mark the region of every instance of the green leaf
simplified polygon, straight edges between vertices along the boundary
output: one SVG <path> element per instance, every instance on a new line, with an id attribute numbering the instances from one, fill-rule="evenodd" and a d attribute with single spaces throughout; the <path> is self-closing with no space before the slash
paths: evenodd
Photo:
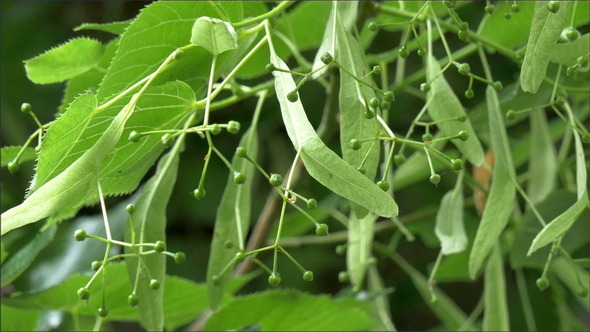
<path id="1" fill-rule="evenodd" d="M 237 48 L 237 35 L 232 25 L 229 23 L 222 20 L 209 17 L 200 17 L 195 22 L 192 28 L 192 32 L 190 40 L 191 44 L 202 47 L 215 56 L 227 51 L 232 50 Z"/>
<path id="2" fill-rule="evenodd" d="M 395 169 L 393 181 L 396 190 L 399 190 L 417 182 L 422 181 L 430 175 L 430 169 L 423 149 L 419 149 L 413 153 L 400 165 Z M 430 144 L 431 147 L 440 151 L 446 146 L 447 141 L 439 141 Z M 443 172 L 441 171 L 447 167 L 442 163 L 433 163 L 434 170 L 438 173 Z M 438 132 L 434 136 L 434 140 L 443 137 L 442 132 Z"/>
<path id="3" fill-rule="evenodd" d="M 557 157 L 544 110 L 533 110 L 530 116 L 531 130 L 531 140 L 529 166 L 529 178 L 527 190 L 530 200 L 534 203 L 540 203 L 554 190 L 556 182 L 557 168 Z"/>
<path id="4" fill-rule="evenodd" d="M 510 331 L 506 289 L 505 278 L 501 251 L 498 245 L 496 245 L 488 261 L 485 273 L 484 296 L 484 306 L 483 331 Z"/>
<path id="5" fill-rule="evenodd" d="M 539 249 L 563 236 L 589 207 L 588 196 L 586 192 L 585 195 L 581 197 L 569 208 L 560 215 L 545 226 L 537 235 L 534 239 L 528 251 L 527 255 L 530 255 Z"/>
<path id="6" fill-rule="evenodd" d="M 1 167 L 6 167 L 8 163 L 14 160 L 19 152 L 22 148 L 22 146 L 5 146 L 1 148 L 0 153 Z M 37 153 L 34 148 L 26 147 L 19 158 L 19 164 L 21 164 L 28 161 L 35 160 Z"/>
<path id="7" fill-rule="evenodd" d="M 428 81 L 434 80 L 431 84 L 431 88 L 428 94 L 428 102 L 429 100 L 428 112 L 434 121 L 446 120 L 466 115 L 465 111 L 459 100 L 442 74 L 435 79 L 433 78 L 440 73 L 441 69 L 435 58 L 430 53 L 427 63 L 427 75 Z M 466 131 L 469 135 L 468 139 L 464 141 L 458 139 L 452 140 L 453 143 L 465 157 L 473 164 L 477 166 L 483 165 L 484 157 L 484 152 L 469 119 L 463 122 L 457 121 L 448 121 L 437 124 L 437 127 L 447 136 L 457 135 L 461 130 Z"/>
<path id="8" fill-rule="evenodd" d="M 5 331 L 36 331 L 38 321 L 41 315 L 41 312 L 37 310 L 24 310 L 15 308 L 2 304 L 0 307 L 1 318 L 0 320 L 1 324 L 0 326 L 0 330 Z"/>
<path id="9" fill-rule="evenodd" d="M 518 3 L 521 9 L 515 16 L 514 19 L 507 20 L 503 14 L 506 10 L 510 10 L 505 7 L 504 3 L 499 2 L 495 3 L 496 9 L 494 13 L 487 19 L 482 21 L 483 26 L 479 32 L 483 36 L 489 40 L 509 48 L 515 48 L 523 46 L 527 42 L 535 5 L 534 1 L 522 1 Z"/>
<path id="10" fill-rule="evenodd" d="M 303 51 L 316 48 L 322 43 L 322 36 L 332 9 L 332 3 L 329 1 L 322 1 L 320 2 L 301 2 L 292 10 L 282 15 L 277 21 L 276 29 L 286 35 L 297 47 L 299 51 Z M 306 29 L 300 29 L 303 25 Z"/>
<path id="11" fill-rule="evenodd" d="M 74 28 L 73 31 L 90 30 L 94 30 L 108 32 L 117 35 L 121 35 L 126 29 L 130 24 L 133 20 L 126 20 L 128 21 L 123 21 L 107 23 L 84 23 Z"/>
<path id="12" fill-rule="evenodd" d="M 294 291 L 273 290 L 237 298 L 216 312 L 210 317 L 205 326 L 205 331 L 239 330 L 255 324 L 262 331 L 304 331 L 309 330 L 320 331 L 357 330 L 367 330 L 377 324 L 369 318 L 366 312 L 366 304 L 350 299 L 343 298 L 335 299 L 325 296 L 316 296 Z"/>
<path id="13" fill-rule="evenodd" d="M 366 210 L 353 205 L 353 211 L 348 221 L 348 234 L 347 257 L 347 267 L 350 277 L 351 284 L 355 286 L 362 287 L 365 275 L 368 265 L 367 260 L 372 257 L 372 247 L 374 227 L 377 216 L 371 213 Z"/>
<path id="14" fill-rule="evenodd" d="M 381 321 L 382 325 L 378 330 L 395 331 L 396 330 L 391 318 L 391 311 L 389 303 L 388 291 L 384 287 L 382 279 L 377 268 L 373 265 L 368 268 L 368 286 L 369 292 L 376 294 L 376 298 L 372 301 L 374 308 L 372 311 L 378 320 Z"/>
<path id="15" fill-rule="evenodd" d="M 289 136 L 296 150 L 300 151 L 301 158 L 309 174 L 323 185 L 337 194 L 365 208 L 374 213 L 384 217 L 391 217 L 397 215 L 398 211 L 397 205 L 391 197 L 370 180 L 340 158 L 322 142 L 309 122 L 300 100 L 292 103 L 286 99 L 287 93 L 295 90 L 295 83 L 289 73 L 274 71 L 275 81 L 275 90 L 280 103 L 283 120 Z M 273 50 L 271 50 L 271 62 L 278 68 L 289 70 L 285 63 L 277 57 Z"/>
<path id="16" fill-rule="evenodd" d="M 443 196 L 436 219 L 435 232 L 441 243 L 441 251 L 443 255 L 448 255 L 464 251 L 467 246 L 467 238 L 463 223 L 463 189 L 462 185 L 463 177 L 463 171 L 458 178 L 454 189 Z"/>
<path id="17" fill-rule="evenodd" d="M 234 183 L 231 171 L 221 199 L 218 205 L 214 231 L 211 246 L 211 251 L 207 268 L 207 295 L 210 308 L 215 310 L 221 301 L 227 284 L 230 280 L 232 268 L 227 269 L 224 274 L 220 274 L 221 270 L 232 261 L 238 249 L 244 249 L 244 241 L 248 233 L 250 221 L 252 194 L 252 185 L 255 173 L 255 166 L 244 158 L 240 158 L 234 155 L 232 163 L 233 168 L 243 173 L 246 177 L 245 183 L 241 184 Z M 258 152 L 258 137 L 255 123 L 241 139 L 239 146 L 247 149 L 249 158 L 256 160 Z M 213 285 L 212 276 L 218 276 L 220 284 Z M 225 246 L 226 240 L 232 244 L 231 249 Z"/>
<path id="18" fill-rule="evenodd" d="M 569 22 L 571 9 L 574 2 L 565 1 L 561 3 L 561 7 L 557 13 L 551 13 L 547 7 L 547 2 L 541 1 L 535 3 L 534 13 L 524 59 L 520 75 L 520 79 L 521 87 L 525 92 L 536 93 L 546 74 L 547 67 L 554 49 L 565 25 Z"/>
<path id="19" fill-rule="evenodd" d="M 1 287 L 4 287 L 13 281 L 23 273 L 33 262 L 37 256 L 53 239 L 56 232 L 57 226 L 52 226 L 38 234 L 16 253 L 10 256 L 6 263 L 2 265 L 1 272 Z"/>
<path id="20" fill-rule="evenodd" d="M 87 38 L 75 38 L 36 57 L 25 61 L 25 68 L 29 79 L 33 82 L 39 84 L 45 84 L 61 82 L 75 77 L 84 73 L 89 70 L 99 62 L 104 51 L 104 46 L 99 42 L 95 40 Z"/>
<path id="21" fill-rule="evenodd" d="M 578 39 L 572 42 L 559 43 L 555 45 L 551 55 L 550 61 L 559 64 L 567 66 L 572 66 L 577 63 L 577 58 L 581 56 L 587 56 L 590 52 L 590 34 L 586 33 L 578 38 Z M 588 71 L 588 66 L 584 67 L 578 67 L 577 70 L 582 71 Z"/>
<path id="22" fill-rule="evenodd" d="M 513 181 L 516 177 L 511 157 L 510 149 L 496 91 L 489 85 L 486 91 L 489 123 L 492 143 L 492 148 L 495 154 L 495 162 L 492 175 L 492 182 L 487 201 L 474 242 L 469 261 L 469 271 L 471 278 L 475 278 L 479 270 L 493 247 L 497 242 L 502 231 L 508 222 L 515 203 L 515 189 Z"/>

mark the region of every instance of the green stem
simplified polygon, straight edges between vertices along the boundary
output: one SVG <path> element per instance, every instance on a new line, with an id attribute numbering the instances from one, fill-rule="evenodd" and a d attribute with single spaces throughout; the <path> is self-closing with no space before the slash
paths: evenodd
<path id="1" fill-rule="evenodd" d="M 279 14 L 284 11 L 287 7 L 296 2 L 297 1 L 282 1 L 281 3 L 268 12 L 262 15 L 244 20 L 233 24 L 234 28 L 240 28 L 249 25 L 254 24 L 273 17 Z"/>

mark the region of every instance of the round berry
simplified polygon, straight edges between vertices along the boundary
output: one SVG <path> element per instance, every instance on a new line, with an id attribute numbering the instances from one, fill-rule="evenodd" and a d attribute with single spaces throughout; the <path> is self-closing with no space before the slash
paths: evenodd
<path id="1" fill-rule="evenodd" d="M 468 42 L 470 37 L 470 35 L 468 31 L 466 30 L 459 30 L 458 34 L 458 38 L 464 41 Z"/>
<path id="2" fill-rule="evenodd" d="M 23 103 L 21 106 L 21 111 L 24 113 L 28 113 L 32 112 L 32 108 L 30 103 Z"/>
<path id="3" fill-rule="evenodd" d="M 139 301 L 138 296 L 135 294 L 130 294 L 128 297 L 128 304 L 132 307 L 134 307 L 138 305 Z"/>
<path id="4" fill-rule="evenodd" d="M 274 64 L 270 63 L 265 66 L 265 70 L 270 73 L 272 73 L 275 69 L 276 71 L 276 68 Z"/>
<path id="5" fill-rule="evenodd" d="M 406 161 L 406 159 L 405 155 L 401 154 L 398 154 L 394 155 L 394 162 L 397 164 L 395 165 L 400 165 Z"/>
<path id="6" fill-rule="evenodd" d="M 160 281 L 159 281 L 156 279 L 151 279 L 149 283 L 149 285 L 150 289 L 154 290 L 158 290 L 160 287 Z"/>
<path id="7" fill-rule="evenodd" d="M 79 288 L 77 292 L 78 297 L 82 300 L 86 300 L 88 299 L 90 294 L 89 291 L 86 287 L 81 287 L 83 288 Z"/>
<path id="8" fill-rule="evenodd" d="M 547 3 L 547 7 L 549 11 L 553 13 L 557 13 L 558 12 L 560 8 L 560 4 L 559 1 L 550 1 Z"/>
<path id="9" fill-rule="evenodd" d="M 154 245 L 154 250 L 159 253 L 161 253 L 165 251 L 166 247 L 165 242 L 160 240 L 158 241 L 156 241 Z"/>
<path id="10" fill-rule="evenodd" d="M 181 49 L 177 49 L 173 57 L 173 60 L 177 60 L 181 59 L 184 55 L 184 51 Z"/>
<path id="11" fill-rule="evenodd" d="M 458 135 L 457 135 L 460 140 L 465 141 L 468 139 L 469 135 L 466 131 L 463 130 L 459 132 Z"/>
<path id="12" fill-rule="evenodd" d="M 408 57 L 409 56 L 409 52 L 406 47 L 405 45 L 400 48 L 398 53 L 400 57 L 404 59 Z"/>
<path id="13" fill-rule="evenodd" d="M 571 77 L 575 75 L 576 67 L 574 66 L 576 65 L 567 67 L 566 71 L 566 75 L 569 77 Z"/>
<path id="14" fill-rule="evenodd" d="M 130 214 L 133 214 L 136 210 L 136 206 L 133 204 L 128 204 L 126 207 L 126 212 Z"/>
<path id="15" fill-rule="evenodd" d="M 292 102 L 292 103 L 296 102 L 299 98 L 297 93 L 296 91 L 292 91 L 288 93 L 287 96 L 288 101 Z"/>
<path id="16" fill-rule="evenodd" d="M 514 110 L 508 110 L 506 114 L 506 118 L 509 120 L 513 120 L 515 118 L 516 114 Z"/>
<path id="17" fill-rule="evenodd" d="M 578 39 L 580 34 L 578 30 L 573 27 L 570 27 L 566 29 L 564 33 L 565 33 L 566 38 L 570 41 L 574 41 Z"/>
<path id="18" fill-rule="evenodd" d="M 337 247 L 336 245 L 335 251 L 337 255 L 342 255 L 346 253 L 347 246 L 345 245 L 338 245 Z"/>
<path id="19" fill-rule="evenodd" d="M 420 47 L 417 51 L 418 56 L 422 57 L 423 56 L 425 55 L 425 51 L 424 49 Z"/>
<path id="20" fill-rule="evenodd" d="M 461 30 L 468 30 L 469 26 L 468 22 L 464 21 L 463 21 L 458 24 L 458 28 Z"/>
<path id="21" fill-rule="evenodd" d="M 311 198 L 307 201 L 307 203 L 306 204 L 308 209 L 315 209 L 317 206 L 317 201 L 315 199 Z"/>
<path id="22" fill-rule="evenodd" d="M 353 150 L 358 150 L 360 149 L 362 144 L 361 143 L 358 139 L 351 139 L 350 141 L 350 145 Z"/>
<path id="23" fill-rule="evenodd" d="M 362 166 L 357 167 L 356 169 L 359 173 L 364 174 L 366 173 L 366 168 Z"/>
<path id="24" fill-rule="evenodd" d="M 273 287 L 277 287 L 280 283 L 281 282 L 281 278 L 279 274 L 278 273 L 274 273 L 270 275 L 268 279 L 268 283 Z"/>
<path id="25" fill-rule="evenodd" d="M 367 119 L 373 119 L 375 116 L 375 112 L 371 109 L 367 107 L 363 113 L 363 116 Z"/>
<path id="26" fill-rule="evenodd" d="M 433 135 L 432 134 L 427 132 L 422 135 L 422 140 L 426 142 L 427 141 L 431 141 L 433 139 Z"/>
<path id="27" fill-rule="evenodd" d="M 584 67 L 588 66 L 588 56 L 581 56 L 577 58 L 577 63 L 580 67 Z"/>
<path id="28" fill-rule="evenodd" d="M 348 281 L 349 280 L 349 276 L 348 272 L 344 271 L 343 271 L 338 274 L 338 280 L 343 283 Z"/>
<path id="29" fill-rule="evenodd" d="M 377 109 L 380 105 L 380 103 L 378 99 L 374 97 L 369 101 L 369 106 L 374 109 Z"/>
<path id="30" fill-rule="evenodd" d="M 237 184 L 243 184 L 245 181 L 246 177 L 244 173 L 240 172 L 234 172 L 233 178 L 233 182 Z"/>
<path id="31" fill-rule="evenodd" d="M 495 10 L 495 6 L 493 4 L 489 4 L 487 5 L 486 5 L 485 9 L 484 9 L 486 13 L 491 15 L 492 14 L 493 14 Z"/>
<path id="32" fill-rule="evenodd" d="M 224 246 L 226 249 L 230 249 L 234 247 L 233 243 L 229 240 L 227 240 L 224 242 Z"/>
<path id="33" fill-rule="evenodd" d="M 178 251 L 180 252 L 176 252 L 174 256 L 174 260 L 176 264 L 180 264 L 184 262 L 186 260 L 186 256 L 184 252 Z"/>
<path id="34" fill-rule="evenodd" d="M 386 91 L 383 93 L 383 97 L 384 101 L 389 102 L 390 102 L 394 101 L 395 97 L 395 96 L 393 91 Z"/>
<path id="35" fill-rule="evenodd" d="M 283 179 L 281 175 L 279 174 L 271 174 L 269 181 L 269 182 L 271 185 L 276 187 L 281 185 L 283 183 Z"/>
<path id="36" fill-rule="evenodd" d="M 431 87 L 431 85 L 429 83 L 425 82 L 420 85 L 420 90 L 426 93 L 430 91 Z"/>
<path id="37" fill-rule="evenodd" d="M 210 126 L 210 132 L 212 135 L 216 135 L 220 134 L 222 129 L 221 128 L 218 124 L 214 124 Z"/>
<path id="38" fill-rule="evenodd" d="M 313 281 L 313 272 L 311 271 L 306 271 L 303 273 L 303 277 L 304 281 L 310 282 Z"/>
<path id="39" fill-rule="evenodd" d="M 376 183 L 378 187 L 384 191 L 385 191 L 389 190 L 390 186 L 390 185 L 387 181 L 383 180 L 381 180 Z"/>
<path id="40" fill-rule="evenodd" d="M 104 318 L 105 317 L 107 316 L 109 312 L 107 308 L 103 307 L 100 307 L 98 310 L 98 315 Z"/>
<path id="41" fill-rule="evenodd" d="M 375 22 L 370 22 L 368 26 L 368 29 L 371 31 L 377 31 L 379 29 L 379 25 Z"/>
<path id="42" fill-rule="evenodd" d="M 10 161 L 9 163 L 8 161 L 7 167 L 11 174 L 13 174 L 19 171 L 20 167 L 18 163 L 19 162 Z"/>
<path id="43" fill-rule="evenodd" d="M 451 162 L 451 168 L 455 171 L 460 171 L 463 167 L 463 161 L 460 159 L 452 159 Z"/>
<path id="44" fill-rule="evenodd" d="M 138 142 L 140 140 L 141 136 L 137 131 L 131 131 L 128 138 L 130 142 Z"/>
<path id="45" fill-rule="evenodd" d="M 469 90 L 466 90 L 464 94 L 466 98 L 471 99 L 474 97 L 474 91 L 471 89 L 467 89 Z"/>
<path id="46" fill-rule="evenodd" d="M 206 193 L 205 189 L 202 188 L 198 188 L 194 190 L 193 194 L 196 199 L 200 200 L 205 197 Z"/>
<path id="47" fill-rule="evenodd" d="M 583 287 L 580 287 L 577 291 L 577 295 L 580 297 L 586 297 L 588 294 L 588 289 L 589 288 L 581 286 Z"/>
<path id="48" fill-rule="evenodd" d="M 85 240 L 87 235 L 85 230 L 83 229 L 78 229 L 77 231 L 76 229 L 74 236 L 75 240 L 80 242 Z"/>
<path id="49" fill-rule="evenodd" d="M 228 122 L 228 126 L 226 130 L 231 134 L 237 134 L 240 130 L 241 126 L 239 122 L 233 120 Z"/>
<path id="50" fill-rule="evenodd" d="M 168 134 L 164 134 L 161 138 L 161 143 L 166 146 L 168 146 L 172 143 L 173 139 L 172 135 L 167 133 Z"/>
<path id="51" fill-rule="evenodd" d="M 236 150 L 236 156 L 240 158 L 245 158 L 247 155 L 247 149 L 244 147 L 238 147 Z"/>
<path id="52" fill-rule="evenodd" d="M 235 258 L 236 262 L 240 263 L 242 262 L 246 259 L 247 255 L 246 254 L 242 252 L 238 252 L 237 254 L 236 252 Z"/>
<path id="53" fill-rule="evenodd" d="M 381 72 L 381 67 L 379 65 L 375 65 L 374 67 L 373 65 L 372 72 L 375 74 L 380 74 Z"/>
<path id="54" fill-rule="evenodd" d="M 511 19 L 512 15 L 513 14 L 509 11 L 505 11 L 507 12 L 504 12 L 504 18 L 508 20 Z"/>
<path id="55" fill-rule="evenodd" d="M 91 266 L 92 270 L 97 271 L 102 265 L 102 261 L 93 261 L 91 264 Z"/>
<path id="56" fill-rule="evenodd" d="M 435 173 L 430 176 L 429 180 L 432 184 L 436 185 L 440 182 L 441 178 L 440 175 Z"/>
<path id="57" fill-rule="evenodd" d="M 463 114 L 461 116 L 460 114 L 457 118 L 457 121 L 461 122 L 465 122 L 467 120 L 467 116 Z"/>
<path id="58" fill-rule="evenodd" d="M 321 55 L 320 59 L 323 63 L 327 65 L 328 64 L 332 63 L 334 60 L 333 56 L 328 52 L 326 52 Z"/>
<path id="59" fill-rule="evenodd" d="M 324 236 L 328 235 L 328 225 L 324 223 L 321 223 L 316 226 L 315 231 L 316 235 L 320 236 Z"/>
<path id="60" fill-rule="evenodd" d="M 511 6 L 511 8 L 512 12 L 517 13 L 521 11 L 521 7 L 516 3 L 513 3 Z"/>
<path id="61" fill-rule="evenodd" d="M 212 275 L 211 281 L 212 279 L 212 283 L 214 286 L 218 286 L 221 285 L 221 280 L 219 276 L 218 275 L 214 275 L 213 277 Z"/>
<path id="62" fill-rule="evenodd" d="M 463 63 L 458 66 L 458 72 L 462 75 L 468 75 L 470 72 L 470 65 L 467 63 Z"/>
<path id="63" fill-rule="evenodd" d="M 503 86 L 501 82 L 499 81 L 494 81 L 492 85 L 495 90 L 497 91 L 501 91 L 503 88 Z"/>
<path id="64" fill-rule="evenodd" d="M 538 279 L 537 278 L 536 283 L 537 287 L 542 291 L 549 287 L 550 283 L 548 279 L 546 277 L 542 277 Z"/>

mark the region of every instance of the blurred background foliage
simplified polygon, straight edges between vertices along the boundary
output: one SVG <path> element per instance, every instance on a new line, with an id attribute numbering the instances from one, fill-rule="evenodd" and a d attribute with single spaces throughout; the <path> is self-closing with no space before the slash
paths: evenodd
<path id="1" fill-rule="evenodd" d="M 53 119 L 62 98 L 64 84 L 36 85 L 26 79 L 23 61 L 76 36 L 87 36 L 106 42 L 114 37 L 106 32 L 88 31 L 74 32 L 73 28 L 85 22 L 102 23 L 131 19 L 150 1 L 1 1 L 0 5 L 1 49 L 1 146 L 21 145 L 37 127 L 27 115 L 20 112 L 20 104 L 29 102 L 42 122 L 47 123 Z M 167 245 L 170 251 L 183 250 L 187 255 L 187 260 L 183 265 L 168 264 L 168 273 L 198 282 L 204 282 L 216 208 L 226 182 L 228 170 L 218 159 L 212 159 L 206 184 L 207 198 L 198 202 L 191 193 L 198 182 L 207 145 L 194 134 L 187 139 L 187 147 L 182 156 L 177 184 L 168 209 Z M 40 290 L 58 284 L 73 273 L 90 273 L 90 262 L 100 258 L 105 247 L 95 241 L 76 242 L 71 238 L 75 229 L 84 228 L 90 233 L 100 234 L 102 226 L 98 207 L 84 208 L 75 220 L 62 223 L 55 237 L 26 272 L 2 292 Z M 401 211 L 400 218 L 418 214 L 409 227 L 418 238 L 411 243 L 402 238 L 397 248 L 400 255 L 424 275 L 428 275 L 440 248 L 434 233 L 434 222 L 437 208 L 443 195 L 454 186 L 455 177 L 443 175 L 441 183 L 436 188 L 428 182 L 426 174 L 419 174 L 407 180 L 408 186 L 396 191 L 395 196 Z M 305 283 L 294 266 L 285 260 L 280 262 L 282 281 L 281 287 L 298 289 L 312 293 L 348 294 L 350 287 L 337 281 L 338 272 L 346 270 L 345 257 L 335 254 L 336 243 L 294 247 L 290 252 L 308 269 L 314 271 L 314 283 Z M 395 288 L 390 297 L 393 322 L 399 330 L 423 330 L 436 328 L 440 323 L 419 294 L 408 275 L 391 261 L 383 259 L 377 264 L 387 288 Z M 276 100 L 271 97 L 266 103 L 260 121 L 260 162 L 266 170 L 285 174 L 295 154 L 285 134 Z M 474 309 L 483 291 L 483 283 L 469 281 L 467 273 L 468 251 L 445 259 L 438 273 L 439 286 L 468 314 Z M 525 269 L 524 274 L 539 330 L 555 330 L 559 328 L 552 292 L 539 292 L 535 285 L 546 256 L 544 250 L 533 269 Z M 1 176 L 2 212 L 20 203 L 33 173 L 33 162 L 22 164 L 20 173 L 12 175 L 3 167 Z M 397 93 L 390 122 L 395 132 L 404 133 L 424 102 L 410 93 Z M 318 126 L 326 99 L 323 89 L 316 82 L 310 82 L 301 91 L 301 98 L 313 125 Z M 248 126 L 256 100 L 251 98 L 213 115 L 214 121 L 225 122 L 231 119 L 240 121 L 244 129 Z M 474 109 L 482 102 L 485 87 L 479 83 L 474 86 L 476 98 L 469 100 L 461 97 L 469 82 L 451 69 L 445 76 L 467 109 Z M 304 174 L 297 186 L 302 195 L 317 197 L 321 208 L 328 209 L 341 202 L 328 195 L 328 191 Z M 32 224 L 8 234 L 1 239 L 7 253 L 16 253 L 42 225 Z M 496 53 L 489 58 L 495 78 L 504 82 L 514 82 L 519 72 L 518 66 Z M 112 209 L 113 237 L 121 237 L 126 220 L 122 207 L 135 199 L 131 197 L 108 198 L 107 203 Z M 378 53 L 398 46 L 401 34 L 397 31 L 380 30 L 371 44 L 368 53 Z M 519 296 L 509 296 L 511 328 L 524 331 L 526 325 Z M 271 188 L 258 177 L 254 190 L 253 224 L 262 209 Z M 482 5 L 472 3 L 457 10 L 461 17 L 476 27 L 483 14 Z M 227 156 L 232 156 L 240 138 L 229 134 L 216 137 L 216 146 Z M 56 313 L 44 313 L 40 328 L 57 329 L 68 324 L 67 317 Z M 465 211 L 465 226 L 472 241 L 479 218 L 472 207 Z M 528 123 L 518 123 L 509 131 L 515 145 L 527 135 Z M 269 289 L 266 278 L 260 277 L 253 280 L 241 293 Z M 553 215 L 563 209 L 563 192 L 552 196 L 560 205 L 550 204 L 543 206 L 547 215 Z M 422 68 L 422 60 L 415 55 L 407 59 L 407 74 Z M 332 234 L 345 229 L 340 222 L 324 213 Z M 507 272 L 507 294 L 517 294 L 516 280 L 513 273 Z M 295 213 L 290 213 L 287 225 L 310 224 Z M 390 229 L 377 234 L 376 241 L 388 243 L 394 232 Z M 577 250 L 588 253 L 586 236 L 578 234 Z M 458 49 L 464 45 L 455 35 L 447 34 L 451 49 Z M 465 58 L 475 72 L 482 72 L 478 57 Z M 329 145 L 338 152 L 337 134 L 333 130 Z M 315 50 L 301 53 L 309 60 L 314 58 Z M 445 56 L 441 46 L 434 51 L 437 57 Z M 308 228 L 290 231 L 312 233 L 311 223 Z M 127 329 L 130 325 L 113 325 L 113 329 Z M 389 69 L 391 82 L 395 71 L 394 63 Z M 419 138 L 423 132 L 416 131 L 415 138 Z M 532 106 L 541 103 L 527 100 Z M 262 255 L 262 259 L 268 261 L 270 257 Z"/>

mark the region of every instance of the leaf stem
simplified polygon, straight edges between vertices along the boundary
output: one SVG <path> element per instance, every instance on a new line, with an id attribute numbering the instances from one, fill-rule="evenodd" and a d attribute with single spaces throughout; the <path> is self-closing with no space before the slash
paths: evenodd
<path id="1" fill-rule="evenodd" d="M 239 28 L 259 22 L 273 17 L 279 14 L 284 11 L 287 7 L 296 2 L 297 1 L 283 1 L 271 10 L 264 14 L 251 18 L 238 22 L 233 24 L 234 28 Z"/>

